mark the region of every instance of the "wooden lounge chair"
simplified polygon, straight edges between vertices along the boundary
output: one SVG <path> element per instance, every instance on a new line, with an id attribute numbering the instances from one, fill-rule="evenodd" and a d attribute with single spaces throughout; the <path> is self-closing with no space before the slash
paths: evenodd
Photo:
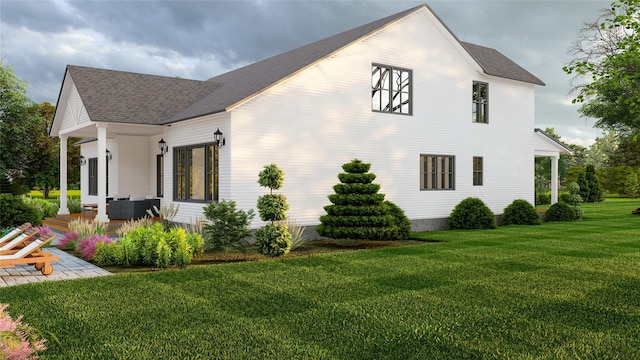
<path id="1" fill-rule="evenodd" d="M 39 232 L 38 228 L 31 228 L 25 232 L 20 234 L 9 241 L 4 243 L 0 247 L 0 255 L 6 254 L 12 250 L 23 247 L 30 241 L 34 240 L 34 237 L 38 236 Z"/>
<path id="2" fill-rule="evenodd" d="M 32 235 L 23 248 L 5 251 L 0 254 L 0 268 L 13 267 L 19 264 L 34 264 L 36 269 L 41 271 L 43 275 L 49 275 L 53 272 L 53 268 L 50 262 L 58 261 L 60 257 L 51 255 L 51 253 L 42 251 L 42 247 L 56 237 L 53 234 L 38 238 Z"/>
<path id="3" fill-rule="evenodd" d="M 2 245 L 5 243 L 10 241 L 31 227 L 31 223 L 25 223 L 19 227 L 15 228 L 0 238 L 0 245 Z"/>

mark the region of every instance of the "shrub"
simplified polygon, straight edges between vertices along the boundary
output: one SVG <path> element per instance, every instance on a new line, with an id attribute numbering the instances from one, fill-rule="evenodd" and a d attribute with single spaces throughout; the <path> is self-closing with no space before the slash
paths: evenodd
<path id="1" fill-rule="evenodd" d="M 296 223 L 295 221 L 287 221 L 286 225 L 287 225 L 289 232 L 291 235 L 291 246 L 290 250 L 294 250 L 298 248 L 304 247 L 305 244 L 308 240 L 307 236 L 304 233 L 304 228 Z"/>
<path id="2" fill-rule="evenodd" d="M 485 204 L 480 198 L 469 197 L 461 201 L 453 210 L 448 219 L 448 228 L 453 230 L 458 229 L 491 229 L 496 228 L 496 223 L 494 214 Z"/>
<path id="3" fill-rule="evenodd" d="M 77 243 L 76 250 L 80 255 L 83 258 L 90 261 L 94 259 L 96 252 L 96 243 L 109 243 L 113 241 L 106 235 L 93 234 L 89 236 L 82 239 Z"/>
<path id="4" fill-rule="evenodd" d="M 391 201 L 385 201 L 384 203 L 387 208 L 388 213 L 393 217 L 393 223 L 397 230 L 397 239 L 409 239 L 411 232 L 411 228 L 412 228 L 410 220 L 407 217 L 402 209 Z"/>
<path id="5" fill-rule="evenodd" d="M 583 215 L 583 211 L 580 206 L 583 200 L 580 194 L 580 187 L 576 182 L 572 182 L 569 186 L 570 193 L 568 197 L 568 201 L 563 201 L 572 206 L 575 213 L 575 219 L 582 219 Z"/>
<path id="6" fill-rule="evenodd" d="M 541 220 L 534 207 L 528 201 L 521 199 L 517 199 L 505 208 L 501 219 L 502 225 L 537 225 L 541 223 Z"/>
<path id="7" fill-rule="evenodd" d="M 43 218 L 55 216 L 58 210 L 58 206 L 52 202 L 45 200 L 41 198 L 35 198 L 27 196 L 22 196 L 23 201 L 29 206 L 39 212 Z"/>
<path id="8" fill-rule="evenodd" d="M 574 209 L 569 205 L 563 202 L 558 202 L 550 206 L 550 207 L 545 214 L 545 222 L 558 221 L 572 221 L 576 219 L 576 215 Z"/>
<path id="9" fill-rule="evenodd" d="M 284 195 L 280 194 L 273 194 L 273 190 L 276 190 L 282 187 L 284 180 L 284 173 L 276 164 L 265 165 L 259 176 L 258 184 L 269 189 L 269 194 L 258 197 L 257 206 L 260 216 L 263 221 L 270 221 L 271 223 L 257 230 L 256 235 L 256 243 L 260 252 L 265 255 L 272 256 L 278 256 L 283 255 L 289 252 L 291 245 L 291 235 L 286 225 L 273 223 L 276 221 L 281 221 L 286 219 L 286 212 L 289 208 Z"/>
<path id="10" fill-rule="evenodd" d="M 535 204 L 538 205 L 546 205 L 551 203 L 551 197 L 550 193 L 544 192 L 546 193 L 536 193 L 536 199 Z"/>
<path id="11" fill-rule="evenodd" d="M 59 241 L 58 246 L 59 248 L 67 250 L 75 250 L 77 245 L 77 243 L 80 239 L 79 240 L 79 235 L 77 232 L 71 231 L 65 234 L 63 238 Z"/>
<path id="12" fill-rule="evenodd" d="M 69 212 L 73 214 L 80 213 L 82 212 L 81 202 L 81 198 L 68 197 L 68 201 L 67 204 Z"/>
<path id="13" fill-rule="evenodd" d="M 380 185 L 371 183 L 375 180 L 376 174 L 368 173 L 371 163 L 365 163 L 358 159 L 354 159 L 350 162 L 342 165 L 344 172 L 337 175 L 341 183 L 333 186 L 334 194 L 329 195 L 328 199 L 333 204 L 324 207 L 327 214 L 320 217 L 320 224 L 315 228 L 319 235 L 334 239 L 367 240 L 392 240 L 405 239 L 406 224 L 402 218 L 404 214 L 401 209 L 391 203 L 385 203 L 385 195 L 376 193 L 380 190 Z"/>
<path id="14" fill-rule="evenodd" d="M 206 249 L 220 249 L 226 252 L 234 250 L 239 250 L 244 252 L 247 244 L 247 240 L 251 235 L 249 226 L 254 216 L 253 209 L 246 211 L 236 209 L 236 203 L 233 201 L 222 200 L 217 203 L 213 202 L 204 208 L 204 214 L 209 223 L 204 225 L 204 237 Z"/>
<path id="15" fill-rule="evenodd" d="M 38 359 L 37 352 L 47 349 L 44 344 L 46 340 L 38 335 L 35 329 L 27 324 L 21 322 L 23 317 L 20 316 L 14 320 L 5 310 L 8 304 L 0 304 L 0 359 Z"/>
<path id="16" fill-rule="evenodd" d="M 0 228 L 18 226 L 24 223 L 28 222 L 34 225 L 40 225 L 42 222 L 42 215 L 36 210 L 25 203 L 21 197 L 8 194 L 0 194 Z"/>
<path id="17" fill-rule="evenodd" d="M 259 252 L 268 256 L 275 257 L 287 254 L 291 247 L 292 240 L 287 226 L 282 224 L 269 224 L 262 227 L 256 231 L 256 242 Z"/>

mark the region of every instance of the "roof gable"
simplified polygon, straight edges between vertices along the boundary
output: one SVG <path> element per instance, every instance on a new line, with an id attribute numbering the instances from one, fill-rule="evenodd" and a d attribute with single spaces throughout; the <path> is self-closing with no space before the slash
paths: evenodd
<path id="1" fill-rule="evenodd" d="M 486 74 L 509 79 L 521 81 L 538 85 L 545 85 L 544 82 L 508 58 L 498 51 L 494 49 L 466 42 L 460 41 L 461 44 L 465 49 L 481 67 Z"/>
<path id="2" fill-rule="evenodd" d="M 220 84 L 209 82 L 118 71 L 76 66 L 68 66 L 67 70 L 80 95 L 91 121 L 157 125 L 165 123 L 167 119 L 187 106 L 218 88 Z"/>

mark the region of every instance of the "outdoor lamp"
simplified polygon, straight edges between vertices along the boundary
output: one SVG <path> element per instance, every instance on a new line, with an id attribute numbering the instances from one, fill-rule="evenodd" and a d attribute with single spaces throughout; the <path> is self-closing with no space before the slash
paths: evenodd
<path id="1" fill-rule="evenodd" d="M 161 154 L 159 155 L 163 155 L 168 152 L 168 147 L 165 141 L 164 141 L 162 137 L 161 139 L 158 143 L 158 147 L 159 147 Z"/>
<path id="2" fill-rule="evenodd" d="M 86 160 L 84 156 L 82 155 L 81 154 L 79 158 L 80 166 L 82 166 L 86 165 Z"/>
<path id="3" fill-rule="evenodd" d="M 225 138 L 222 137 L 223 133 L 221 132 L 219 128 L 214 132 L 214 139 L 216 143 L 216 146 L 219 148 L 225 145 Z"/>
<path id="4" fill-rule="evenodd" d="M 108 161 L 112 160 L 112 155 L 111 153 L 107 148 L 106 152 L 106 156 Z"/>

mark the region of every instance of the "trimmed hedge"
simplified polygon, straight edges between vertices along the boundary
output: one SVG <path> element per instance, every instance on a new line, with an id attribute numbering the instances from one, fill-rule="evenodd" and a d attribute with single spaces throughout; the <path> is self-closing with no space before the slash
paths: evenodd
<path id="1" fill-rule="evenodd" d="M 516 199 L 508 206 L 504 210 L 501 220 L 502 225 L 537 225 L 541 223 L 540 217 L 533 206 L 528 201 L 521 199 Z"/>
<path id="2" fill-rule="evenodd" d="M 549 207 L 549 208 L 545 214 L 545 222 L 558 221 L 572 221 L 576 220 L 576 214 L 574 209 L 570 205 L 563 202 L 557 202 Z"/>
<path id="3" fill-rule="evenodd" d="M 452 230 L 461 229 L 493 229 L 497 227 L 494 214 L 480 198 L 470 197 L 461 201 L 453 210 L 448 219 L 448 228 Z"/>

